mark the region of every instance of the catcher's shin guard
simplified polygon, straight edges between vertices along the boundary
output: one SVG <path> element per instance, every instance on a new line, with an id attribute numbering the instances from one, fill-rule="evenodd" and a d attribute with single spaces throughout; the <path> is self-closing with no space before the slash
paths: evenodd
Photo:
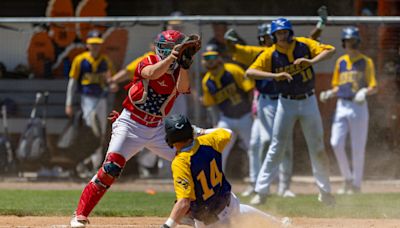
<path id="1" fill-rule="evenodd" d="M 116 153 L 109 153 L 105 161 L 102 166 L 97 173 L 87 185 L 84 189 L 81 195 L 76 212 L 76 215 L 82 215 L 87 217 L 100 200 L 107 190 L 113 183 L 115 179 L 119 177 L 126 162 L 125 158 L 121 155 Z"/>

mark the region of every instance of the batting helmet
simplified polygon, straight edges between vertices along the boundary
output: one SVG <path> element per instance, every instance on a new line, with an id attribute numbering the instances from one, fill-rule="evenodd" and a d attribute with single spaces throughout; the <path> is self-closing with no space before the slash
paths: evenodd
<path id="1" fill-rule="evenodd" d="M 259 43 L 260 45 L 264 45 L 265 41 L 265 36 L 270 36 L 271 39 L 273 39 L 273 38 L 271 34 L 271 24 L 267 23 L 263 23 L 258 26 L 258 37 Z"/>
<path id="2" fill-rule="evenodd" d="M 189 120 L 185 115 L 180 114 L 178 115 L 170 115 L 172 116 L 166 118 L 164 122 L 166 136 L 165 137 L 166 143 L 172 148 L 174 143 L 188 140 L 189 139 L 193 139 L 193 128 Z"/>
<path id="3" fill-rule="evenodd" d="M 351 26 L 344 28 L 342 31 L 342 44 L 343 48 L 345 48 L 344 41 L 350 39 L 355 39 L 356 41 L 356 47 L 358 47 L 358 46 L 361 41 L 360 34 L 359 35 L 359 30 L 358 28 L 353 26 Z"/>
<path id="4" fill-rule="evenodd" d="M 288 42 L 290 42 L 291 41 L 294 34 L 292 27 L 292 25 L 290 21 L 285 18 L 279 18 L 273 21 L 272 20 L 271 27 L 271 33 L 273 37 L 273 41 L 275 42 L 277 41 L 275 35 L 274 36 L 275 32 L 276 32 L 280 30 L 288 30 L 289 32 Z"/>
<path id="5" fill-rule="evenodd" d="M 166 30 L 157 35 L 157 36 L 154 43 L 155 45 L 155 49 L 156 53 L 161 59 L 165 59 L 166 57 L 170 55 L 174 46 L 181 43 L 185 38 L 186 36 L 182 33 L 176 30 Z"/>

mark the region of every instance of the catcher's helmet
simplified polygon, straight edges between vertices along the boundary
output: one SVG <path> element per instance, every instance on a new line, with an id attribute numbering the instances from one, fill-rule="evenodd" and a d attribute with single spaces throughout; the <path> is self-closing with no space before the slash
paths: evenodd
<path id="1" fill-rule="evenodd" d="M 288 30 L 289 32 L 288 42 L 290 42 L 291 41 L 294 34 L 292 27 L 292 25 L 290 21 L 285 18 L 279 18 L 271 22 L 271 33 L 273 37 L 273 41 L 276 42 L 275 32 L 279 31 L 280 30 Z"/>
<path id="2" fill-rule="evenodd" d="M 271 24 L 267 23 L 263 23 L 258 26 L 258 38 L 260 46 L 261 45 L 265 45 L 265 36 L 269 36 L 272 40 L 273 38 L 273 36 L 271 34 Z"/>
<path id="3" fill-rule="evenodd" d="M 167 144 L 171 147 L 172 147 L 174 143 L 188 140 L 193 138 L 193 128 L 189 120 L 185 115 L 180 114 L 178 115 L 170 115 L 172 116 L 166 118 L 164 122 L 165 132 L 166 134 L 165 139 Z"/>
<path id="4" fill-rule="evenodd" d="M 358 42 L 356 42 L 356 46 L 358 46 L 361 41 L 360 34 L 359 35 L 359 30 L 358 28 L 353 26 L 351 26 L 344 28 L 342 31 L 342 45 L 345 49 L 344 40 L 350 39 L 354 39 Z"/>
<path id="5" fill-rule="evenodd" d="M 186 36 L 182 33 L 176 30 L 166 30 L 157 35 L 157 36 L 154 43 L 155 45 L 155 49 L 156 53 L 161 59 L 165 59 L 171 53 L 174 46 L 178 44 L 182 43 Z"/>

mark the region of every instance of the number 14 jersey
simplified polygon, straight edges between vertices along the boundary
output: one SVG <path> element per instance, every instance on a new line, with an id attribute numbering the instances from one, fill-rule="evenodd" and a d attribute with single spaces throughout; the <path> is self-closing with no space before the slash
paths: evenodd
<path id="1" fill-rule="evenodd" d="M 199 205 L 209 204 L 218 197 L 222 196 L 226 193 L 231 191 L 231 186 L 226 179 L 222 171 L 222 152 L 224 148 L 229 142 L 231 137 L 231 133 L 221 128 L 214 131 L 214 132 L 198 137 L 194 140 L 192 145 L 179 151 L 172 162 L 172 171 L 177 199 L 187 198 L 191 199 L 192 203 Z"/>

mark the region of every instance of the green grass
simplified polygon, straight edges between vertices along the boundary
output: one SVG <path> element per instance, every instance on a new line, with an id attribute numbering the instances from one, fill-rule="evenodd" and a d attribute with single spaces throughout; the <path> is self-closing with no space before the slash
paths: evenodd
<path id="1" fill-rule="evenodd" d="M 317 195 L 300 195 L 295 198 L 282 198 L 274 196 L 269 197 L 266 204 L 257 208 L 267 211 L 272 214 L 284 216 L 297 217 L 332 218 L 395 218 L 400 219 L 400 193 L 391 193 L 389 194 L 362 194 L 350 196 L 337 196 L 337 203 L 336 207 L 328 208 L 317 202 Z M 71 215 L 77 204 L 81 191 L 74 190 L 74 191 L 65 190 L 61 191 L 23 190 L 0 190 L 0 215 L 35 216 L 45 215 L 56 216 L 67 216 Z M 122 192 L 110 191 L 105 196 L 91 215 L 99 216 L 168 216 L 173 204 L 175 198 L 174 193 L 158 193 L 152 196 L 142 192 Z M 242 202 L 247 203 L 250 198 L 243 198 Z"/>
<path id="2" fill-rule="evenodd" d="M 361 194 L 341 196 L 336 196 L 336 207 L 327 207 L 317 201 L 317 195 L 299 195 L 295 198 L 284 198 L 273 196 L 267 198 L 267 203 L 258 207 L 260 209 L 273 214 L 282 215 L 292 217 L 303 217 L 326 218 L 394 218 L 399 219 L 400 215 L 398 212 L 400 209 L 400 193 L 389 193 L 385 194 Z M 240 200 L 244 203 L 248 203 L 249 198 Z"/>

